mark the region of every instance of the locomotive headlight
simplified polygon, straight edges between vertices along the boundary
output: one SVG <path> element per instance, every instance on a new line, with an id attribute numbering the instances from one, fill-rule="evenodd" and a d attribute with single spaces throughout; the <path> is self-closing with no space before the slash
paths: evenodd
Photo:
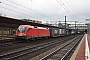
<path id="1" fill-rule="evenodd" d="M 26 34 L 23 35 L 26 36 Z"/>

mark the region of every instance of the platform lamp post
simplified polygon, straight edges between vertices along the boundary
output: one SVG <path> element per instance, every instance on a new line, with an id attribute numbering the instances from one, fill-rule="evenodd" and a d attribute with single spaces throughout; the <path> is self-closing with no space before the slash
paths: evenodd
<path id="1" fill-rule="evenodd" d="M 65 30 L 66 28 L 66 15 L 65 17 Z"/>
<path id="2" fill-rule="evenodd" d="M 66 15 L 65 18 L 65 28 L 64 28 L 66 31 Z M 66 34 L 65 33 L 65 35 L 66 35 Z"/>
<path id="3" fill-rule="evenodd" d="M 79 21 L 75 21 L 75 30 L 76 28 L 76 23 Z"/>
<path id="4" fill-rule="evenodd" d="M 77 33 L 76 24 L 78 21 L 75 21 L 75 30 Z"/>

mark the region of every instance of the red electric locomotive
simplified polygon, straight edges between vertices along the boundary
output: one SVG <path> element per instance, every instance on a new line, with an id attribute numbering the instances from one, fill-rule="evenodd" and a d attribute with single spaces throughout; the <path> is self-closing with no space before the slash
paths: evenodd
<path id="1" fill-rule="evenodd" d="M 20 25 L 16 31 L 16 38 L 20 39 L 24 39 L 31 40 L 37 38 L 45 38 L 50 37 L 50 34 L 49 29 L 41 27 L 37 27 L 28 25 Z"/>

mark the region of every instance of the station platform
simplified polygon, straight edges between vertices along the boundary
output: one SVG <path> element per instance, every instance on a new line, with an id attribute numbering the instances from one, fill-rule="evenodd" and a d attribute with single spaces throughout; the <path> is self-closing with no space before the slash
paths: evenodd
<path id="1" fill-rule="evenodd" d="M 70 59 L 71 60 L 90 60 L 90 35 L 86 34 L 85 34 L 82 39 L 75 51 Z"/>
<path id="2" fill-rule="evenodd" d="M 6 42 L 14 39 L 16 37 L 13 35 L 0 35 L 0 42 Z"/>

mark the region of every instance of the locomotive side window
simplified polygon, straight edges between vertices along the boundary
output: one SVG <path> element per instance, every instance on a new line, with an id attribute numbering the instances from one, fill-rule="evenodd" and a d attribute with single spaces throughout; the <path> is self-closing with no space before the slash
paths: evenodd
<path id="1" fill-rule="evenodd" d="M 31 31 L 30 30 L 30 28 L 28 28 L 27 32 Z"/>
<path id="2" fill-rule="evenodd" d="M 19 27 L 18 32 L 24 33 L 26 28 L 24 27 Z"/>

